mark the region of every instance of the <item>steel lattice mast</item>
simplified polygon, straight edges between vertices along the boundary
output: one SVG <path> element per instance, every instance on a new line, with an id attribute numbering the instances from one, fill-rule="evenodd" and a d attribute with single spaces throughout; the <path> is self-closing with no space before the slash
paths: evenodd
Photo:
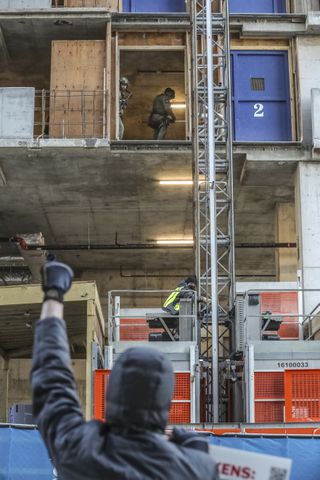
<path id="1" fill-rule="evenodd" d="M 215 2 L 209 0 L 193 1 L 193 31 L 194 113 L 194 149 L 195 165 L 194 176 L 196 212 L 195 217 L 196 269 L 199 282 L 199 295 L 206 297 L 209 302 L 201 313 L 203 319 L 201 351 L 208 372 L 206 389 L 207 405 L 207 421 L 219 422 L 221 414 L 220 409 L 222 394 L 219 390 L 219 360 L 230 356 L 230 350 L 221 339 L 231 341 L 230 314 L 233 310 L 235 281 L 234 266 L 234 226 L 232 148 L 231 90 L 228 8 L 227 1 Z M 213 10 L 220 7 L 218 14 Z"/>

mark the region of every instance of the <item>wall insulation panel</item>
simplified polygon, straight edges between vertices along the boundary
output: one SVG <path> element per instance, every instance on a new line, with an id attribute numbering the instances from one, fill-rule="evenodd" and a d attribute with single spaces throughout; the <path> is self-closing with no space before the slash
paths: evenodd
<path id="1" fill-rule="evenodd" d="M 103 137 L 105 118 L 104 104 L 105 98 L 104 72 L 106 64 L 106 41 L 53 41 L 52 46 L 51 69 L 51 82 L 49 136 L 60 138 L 67 137 L 76 138 Z"/>
<path id="2" fill-rule="evenodd" d="M 286 0 L 245 0 L 247 1 L 241 0 L 229 0 L 230 13 L 282 13 L 286 12 Z"/>
<path id="3" fill-rule="evenodd" d="M 131 0 L 123 0 L 123 11 L 126 12 L 154 13 L 179 12 L 186 12 L 186 5 L 185 0 Z"/>
<path id="4" fill-rule="evenodd" d="M 33 138 L 34 115 L 35 93 L 35 88 L 0 88 L 0 138 L 12 139 L 29 138 Z"/>
<path id="5" fill-rule="evenodd" d="M 288 52 L 280 50 L 232 50 L 233 103 L 234 137 L 235 141 L 291 141 L 292 137 L 291 126 L 291 106 L 288 59 Z"/>
<path id="6" fill-rule="evenodd" d="M 11 9 L 34 9 L 51 8 L 51 0 L 1 0 L 0 5 L 0 10 Z"/>

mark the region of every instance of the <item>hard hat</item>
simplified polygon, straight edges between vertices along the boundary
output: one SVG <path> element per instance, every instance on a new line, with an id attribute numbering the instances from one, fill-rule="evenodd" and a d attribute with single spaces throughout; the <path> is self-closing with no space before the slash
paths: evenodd
<path id="1" fill-rule="evenodd" d="M 129 85 L 129 81 L 128 78 L 123 76 L 123 77 L 120 78 L 120 84 L 127 85 Z"/>
<path id="2" fill-rule="evenodd" d="M 175 91 L 172 89 L 168 87 L 169 88 L 166 88 L 164 92 L 166 96 L 167 96 L 172 99 L 176 98 L 175 97 Z"/>

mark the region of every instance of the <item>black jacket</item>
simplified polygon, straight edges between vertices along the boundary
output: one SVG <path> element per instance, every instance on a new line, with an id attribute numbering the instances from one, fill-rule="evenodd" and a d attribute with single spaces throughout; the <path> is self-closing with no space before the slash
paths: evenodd
<path id="1" fill-rule="evenodd" d="M 168 397 L 171 393 L 170 377 L 172 373 L 167 368 L 166 359 L 161 358 L 155 349 L 145 348 L 145 358 L 134 358 L 134 349 L 129 349 L 115 365 L 110 377 L 107 410 L 108 421 L 104 423 L 97 421 L 85 422 L 81 410 L 72 372 L 65 322 L 57 318 L 49 318 L 38 322 L 36 326 L 31 377 L 32 382 L 34 414 L 41 434 L 59 474 L 59 479 L 64 480 L 207 480 L 216 480 L 216 466 L 208 454 L 190 447 L 192 443 L 189 438 L 186 442 L 182 435 L 176 434 L 176 443 L 168 440 L 162 431 L 167 419 Z M 129 381 L 136 375 L 141 376 L 141 387 L 132 395 L 133 382 Z M 156 392 L 155 396 L 150 396 L 150 392 Z M 188 443 L 188 447 L 184 447 L 181 443 Z M 142 360 L 144 367 L 141 371 Z"/>

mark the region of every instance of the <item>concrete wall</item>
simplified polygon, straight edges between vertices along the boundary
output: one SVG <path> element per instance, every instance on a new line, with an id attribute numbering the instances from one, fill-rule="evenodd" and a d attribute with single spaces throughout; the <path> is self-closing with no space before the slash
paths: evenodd
<path id="1" fill-rule="evenodd" d="M 29 378 L 31 369 L 31 359 L 14 359 L 9 361 L 9 392 L 7 405 L 5 400 L 6 382 L 6 374 L 4 361 L 1 357 L 0 362 L 0 422 L 4 422 L 7 420 L 8 408 L 12 403 L 31 403 L 32 398 Z M 73 368 L 81 403 L 84 410 L 85 400 L 85 360 L 72 360 L 72 366 Z"/>
<path id="2" fill-rule="evenodd" d="M 303 289 L 318 289 L 319 291 L 315 292 L 304 292 L 303 299 L 304 314 L 309 314 L 320 301 L 320 164 L 316 162 L 301 162 L 298 167 L 296 181 L 296 201 L 298 225 L 297 225 L 299 241 L 299 267 L 301 270 Z"/>
<path id="3" fill-rule="evenodd" d="M 82 272 L 77 278 L 79 280 L 96 280 L 105 320 L 107 317 L 107 298 L 109 290 L 146 290 L 150 289 L 165 290 L 169 290 L 173 289 L 185 278 L 194 272 L 189 269 L 175 271 L 174 270 L 166 271 L 161 270 L 147 273 L 155 276 L 150 277 L 146 276 L 144 271 L 130 270 L 123 270 L 122 275 L 138 275 L 135 277 L 130 277 L 121 276 L 119 270 L 87 270 Z M 136 295 L 129 295 L 123 296 L 122 307 L 160 307 L 166 294 L 160 295 L 144 295 L 138 294 Z"/>
<path id="4" fill-rule="evenodd" d="M 277 203 L 276 208 L 275 222 L 276 230 L 275 241 L 282 243 L 296 243 L 296 230 L 295 209 L 295 205 L 292 203 Z M 277 250 L 276 255 L 277 279 L 279 281 L 296 281 L 297 277 L 297 248 L 283 248 Z"/>
<path id="5" fill-rule="evenodd" d="M 320 36 L 313 36 L 311 37 L 297 37 L 297 48 L 298 70 L 300 89 L 300 96 L 302 112 L 302 117 L 303 143 L 311 147 L 312 139 L 311 112 L 311 89 L 315 88 L 319 86 L 320 68 Z"/>

